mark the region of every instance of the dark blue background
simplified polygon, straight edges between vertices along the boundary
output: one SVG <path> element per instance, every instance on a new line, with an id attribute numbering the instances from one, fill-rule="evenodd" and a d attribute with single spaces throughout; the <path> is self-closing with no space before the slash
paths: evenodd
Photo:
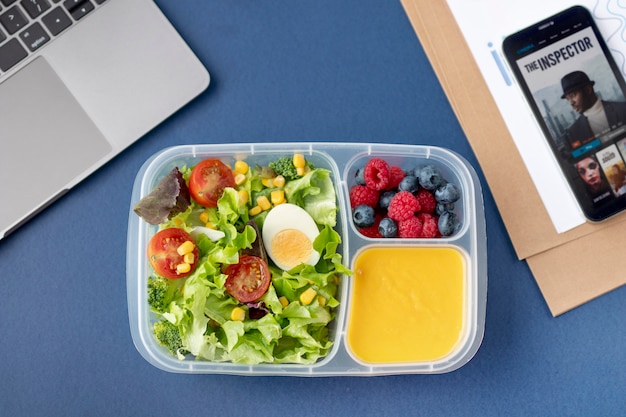
<path id="1" fill-rule="evenodd" d="M 213 75 L 208 91 L 120 155 L 16 233 L 0 243 L 0 414 L 6 416 L 61 415 L 65 416 L 282 415 L 414 415 L 445 416 L 492 415 L 609 416 L 626 415 L 626 288 L 622 288 L 557 318 L 552 317 L 526 264 L 518 261 L 476 160 L 399 1 L 362 0 L 262 1 L 156 0 Z M 488 238 L 489 278 L 485 339 L 474 360 L 451 374 L 374 377 L 299 378 L 169 374 L 152 367 L 136 351 L 129 332 L 126 295 L 126 235 L 132 183 L 141 164 L 154 153 L 170 145 L 203 143 L 332 140 L 440 145 L 460 153 L 478 169 L 484 190 Z"/>

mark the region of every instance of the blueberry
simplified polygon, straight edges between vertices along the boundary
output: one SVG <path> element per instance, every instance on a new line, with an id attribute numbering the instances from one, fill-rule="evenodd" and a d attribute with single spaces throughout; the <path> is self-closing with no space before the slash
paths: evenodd
<path id="1" fill-rule="evenodd" d="M 366 185 L 366 183 L 364 177 L 364 168 L 358 168 L 355 174 L 355 180 L 358 185 Z"/>
<path id="2" fill-rule="evenodd" d="M 378 205 L 381 208 L 386 210 L 389 206 L 389 203 L 393 197 L 397 194 L 397 190 L 387 190 L 380 194 Z"/>
<path id="3" fill-rule="evenodd" d="M 448 211 L 453 211 L 454 209 L 454 203 L 437 203 L 435 211 L 435 213 L 439 216 L 445 212 Z"/>
<path id="4" fill-rule="evenodd" d="M 408 170 L 407 175 L 412 175 L 419 179 L 420 177 L 421 170 L 423 169 L 423 166 L 419 165 L 421 166 L 417 166 L 411 170 Z"/>
<path id="5" fill-rule="evenodd" d="M 440 215 L 438 222 L 438 228 L 440 232 L 443 236 L 450 236 L 457 232 L 460 228 L 461 224 L 460 220 L 456 214 L 450 211 L 446 211 Z"/>
<path id="6" fill-rule="evenodd" d="M 443 177 L 439 169 L 433 165 L 427 165 L 422 168 L 419 173 L 419 184 L 426 189 L 431 191 L 436 189 L 444 183 Z"/>
<path id="7" fill-rule="evenodd" d="M 398 228 L 396 222 L 390 218 L 386 217 L 381 220 L 379 224 L 379 232 L 382 237 L 388 238 L 392 238 L 397 236 Z"/>
<path id="8" fill-rule="evenodd" d="M 355 226 L 359 228 L 369 227 L 373 225 L 375 221 L 375 213 L 374 208 L 367 205 L 358 205 L 353 211 L 352 215 Z"/>
<path id="9" fill-rule="evenodd" d="M 455 184 L 451 183 L 447 183 L 441 186 L 436 189 L 434 194 L 437 202 L 446 204 L 449 203 L 453 203 L 459 199 L 461 194 L 459 188 Z"/>
<path id="10" fill-rule="evenodd" d="M 406 175 L 401 181 L 398 186 L 398 190 L 401 191 L 408 191 L 412 193 L 416 193 L 418 190 L 419 185 L 417 177 L 416 177 L 412 175 Z"/>

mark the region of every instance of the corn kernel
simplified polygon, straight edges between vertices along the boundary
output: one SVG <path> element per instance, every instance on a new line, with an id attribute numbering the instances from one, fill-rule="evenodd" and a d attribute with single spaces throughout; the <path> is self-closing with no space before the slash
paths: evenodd
<path id="1" fill-rule="evenodd" d="M 307 288 L 303 293 L 302 292 L 299 298 L 303 305 L 309 305 L 313 300 L 317 294 L 317 292 L 311 287 Z"/>
<path id="2" fill-rule="evenodd" d="M 269 210 L 271 207 L 271 203 L 267 197 L 265 196 L 261 196 L 257 197 L 256 201 L 259 207 L 264 211 Z"/>
<path id="3" fill-rule="evenodd" d="M 209 222 L 209 215 L 208 211 L 203 211 L 199 216 L 199 220 L 203 223 L 205 223 Z"/>
<path id="4" fill-rule="evenodd" d="M 289 305 L 289 301 L 288 300 L 285 296 L 282 296 L 278 299 L 283 308 L 287 307 Z"/>
<path id="5" fill-rule="evenodd" d="M 305 172 L 304 167 L 296 167 L 296 172 L 298 176 L 303 176 Z"/>
<path id="6" fill-rule="evenodd" d="M 244 161 L 239 160 L 235 162 L 234 166 L 234 170 L 236 173 L 245 174 L 247 173 L 249 169 L 249 165 Z"/>
<path id="7" fill-rule="evenodd" d="M 217 230 L 217 226 L 212 222 L 211 221 L 207 221 L 205 224 L 205 228 L 206 227 L 213 230 Z"/>
<path id="8" fill-rule="evenodd" d="M 231 320 L 236 321 L 243 321 L 245 318 L 245 310 L 240 307 L 235 307 L 231 312 Z"/>
<path id="9" fill-rule="evenodd" d="M 284 187 L 286 181 L 284 176 L 282 175 L 277 175 L 273 180 L 273 186 L 276 187 L 280 188 Z"/>
<path id="10" fill-rule="evenodd" d="M 177 217 L 173 219 L 173 223 L 174 225 L 179 227 L 183 225 L 183 220 Z"/>
<path id="11" fill-rule="evenodd" d="M 318 304 L 323 307 L 326 305 L 326 301 L 327 301 L 325 297 L 321 295 L 318 295 L 317 300 L 318 300 Z"/>
<path id="12" fill-rule="evenodd" d="M 249 200 L 249 196 L 248 192 L 244 189 L 240 189 L 242 190 L 238 190 L 238 199 L 239 205 L 243 205 L 247 204 Z"/>
<path id="13" fill-rule="evenodd" d="M 248 212 L 250 216 L 255 216 L 262 212 L 263 211 L 260 206 L 257 205 L 249 210 L 249 212 Z"/>
<path id="14" fill-rule="evenodd" d="M 303 154 L 294 154 L 293 161 L 294 166 L 297 168 L 304 168 L 305 164 L 305 159 Z"/>
<path id="15" fill-rule="evenodd" d="M 235 183 L 237 185 L 242 185 L 246 180 L 246 175 L 241 173 L 237 173 L 234 177 Z"/>
<path id="16" fill-rule="evenodd" d="M 282 190 L 275 190 L 271 192 L 270 196 L 271 204 L 276 205 L 284 203 L 285 201 L 284 191 Z"/>
<path id="17" fill-rule="evenodd" d="M 193 251 L 195 247 L 194 243 L 188 240 L 187 240 L 177 248 L 177 250 L 178 254 L 182 256 Z"/>
<path id="18" fill-rule="evenodd" d="M 193 264 L 195 260 L 195 256 L 193 252 L 189 252 L 191 253 L 188 253 L 183 256 L 183 260 L 184 262 L 189 264 Z"/>
<path id="19" fill-rule="evenodd" d="M 273 188 L 274 186 L 274 182 L 273 184 L 274 179 L 272 178 L 264 178 L 262 179 L 262 183 L 265 187 L 269 188 Z"/>
<path id="20" fill-rule="evenodd" d="M 185 262 L 181 263 L 176 266 L 176 270 L 177 274 L 181 274 L 189 272 L 191 269 L 191 265 L 188 263 Z"/>

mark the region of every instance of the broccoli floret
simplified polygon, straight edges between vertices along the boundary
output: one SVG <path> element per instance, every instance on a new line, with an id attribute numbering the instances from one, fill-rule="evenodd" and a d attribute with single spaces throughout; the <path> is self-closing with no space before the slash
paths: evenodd
<path id="1" fill-rule="evenodd" d="M 156 322 L 153 327 L 154 333 L 159 343 L 170 351 L 172 354 L 177 356 L 189 353 L 183 349 L 182 350 L 183 345 L 180 333 L 177 326 L 166 320 L 161 320 L 163 321 Z"/>
<path id="2" fill-rule="evenodd" d="M 278 159 L 269 163 L 269 167 L 272 168 L 277 175 L 281 175 L 288 180 L 292 180 L 299 177 L 297 170 L 293 162 L 293 158 L 286 157 L 282 157 Z"/>
<path id="3" fill-rule="evenodd" d="M 170 281 L 162 277 L 157 276 L 155 277 L 150 277 L 147 284 L 148 300 L 147 298 L 148 303 L 154 311 L 161 313 L 165 312 L 168 308 L 171 302 L 175 297 L 178 291 L 178 287 L 174 286 Z"/>

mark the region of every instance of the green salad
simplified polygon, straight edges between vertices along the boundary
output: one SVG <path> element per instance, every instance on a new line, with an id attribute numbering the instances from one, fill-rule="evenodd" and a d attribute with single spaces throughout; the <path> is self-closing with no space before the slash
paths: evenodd
<path id="1" fill-rule="evenodd" d="M 329 332 L 329 323 L 334 320 L 339 303 L 337 293 L 341 277 L 352 273 L 342 263 L 341 254 L 337 252 L 342 239 L 335 229 L 337 221 L 336 193 L 329 170 L 315 167 L 299 154 L 292 157 L 280 157 L 265 166 L 250 166 L 244 161 L 237 161 L 232 168 L 218 159 L 209 158 L 191 167 L 176 167 L 146 196 L 135 206 L 135 212 L 149 223 L 158 225 L 158 230 L 149 242 L 147 256 L 153 271 L 146 287 L 148 304 L 155 318 L 153 328 L 157 341 L 180 360 L 194 357 L 199 360 L 248 364 L 271 363 L 311 364 L 327 355 L 333 344 Z"/>

